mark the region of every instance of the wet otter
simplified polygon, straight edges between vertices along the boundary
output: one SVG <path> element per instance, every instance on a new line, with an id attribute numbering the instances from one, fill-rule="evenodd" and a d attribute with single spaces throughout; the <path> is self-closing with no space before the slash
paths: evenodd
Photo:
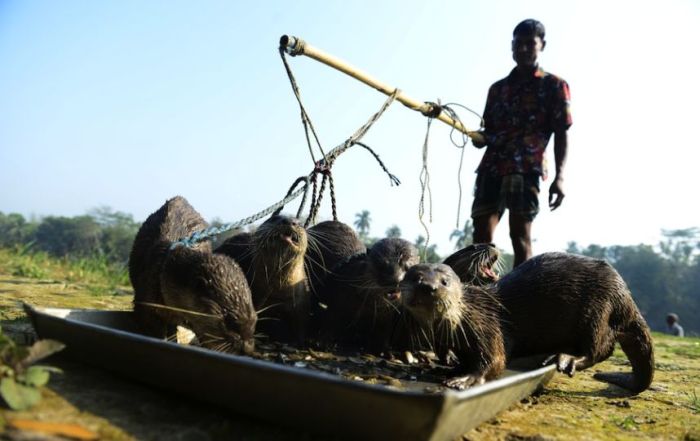
<path id="1" fill-rule="evenodd" d="M 572 375 L 578 370 L 584 369 L 609 358 L 617 340 L 632 364 L 633 375 L 600 373 L 593 376 L 623 387 L 635 393 L 643 391 L 651 384 L 654 368 L 653 346 L 648 327 L 638 310 L 625 283 L 617 272 L 605 261 L 564 253 L 545 253 L 526 261 L 493 285 L 484 289 L 501 305 L 494 319 L 500 321 L 504 351 L 509 361 L 514 357 L 555 354 L 547 358 L 545 362 L 555 362 L 559 371 Z M 430 313 L 449 317 L 462 314 L 459 308 L 451 307 L 451 302 L 444 303 L 442 313 L 437 308 Z M 473 301 L 477 288 L 466 285 L 464 300 L 470 305 Z M 462 328 L 474 327 L 466 316 L 462 321 Z M 448 383 L 453 386 L 464 386 L 459 379 Z M 415 308 L 407 307 L 412 316 L 416 316 Z M 422 311 L 424 323 L 428 313 Z M 500 350 L 496 348 L 496 356 L 500 357 Z M 467 384 L 473 380 L 467 377 Z"/>
<path id="2" fill-rule="evenodd" d="M 252 305 L 251 294 L 243 273 L 233 260 L 225 256 L 212 255 L 210 245 L 205 241 L 188 248 L 181 246 L 171 249 L 171 243 L 207 227 L 206 223 L 184 198 L 177 196 L 167 201 L 162 207 L 147 218 L 136 235 L 129 259 L 129 276 L 134 289 L 134 312 L 137 320 L 147 333 L 161 338 L 167 336 L 178 325 L 185 325 L 193 330 L 205 346 L 229 351 L 251 353 L 254 347 L 253 335 L 257 317 Z"/>
<path id="3" fill-rule="evenodd" d="M 505 276 L 494 286 L 495 293 L 507 312 L 504 317 L 504 329 L 508 354 L 512 357 L 540 354 L 556 354 L 547 361 L 556 361 L 557 369 L 570 375 L 609 358 L 617 340 L 632 365 L 632 375 L 600 373 L 593 376 L 638 393 L 648 388 L 653 378 L 654 368 L 653 344 L 648 327 L 636 305 L 627 286 L 617 271 L 606 261 L 565 253 L 546 253 L 529 259 Z"/>
<path id="4" fill-rule="evenodd" d="M 242 266 L 250 286 L 255 307 L 266 312 L 258 323 L 258 329 L 265 335 L 274 339 L 301 342 L 305 339 L 310 311 L 310 292 L 304 265 L 304 257 L 308 244 L 306 231 L 296 218 L 284 215 L 273 215 L 259 226 L 254 233 L 234 236 L 223 243 L 215 252 L 229 255 L 238 261 Z"/>
<path id="5" fill-rule="evenodd" d="M 389 348 L 393 328 L 398 318 L 398 304 L 400 300 L 400 284 L 407 270 L 419 262 L 418 249 L 411 243 L 399 238 L 386 238 L 378 241 L 365 253 L 356 255 L 337 265 L 328 277 L 326 285 L 319 295 L 321 301 L 328 306 L 322 321 L 321 341 L 332 341 L 347 345 L 356 346 L 375 352 L 382 352 Z"/>
<path id="6" fill-rule="evenodd" d="M 497 248 L 492 244 L 471 244 L 466 247 L 461 249 L 444 259 L 443 263 L 451 267 L 460 278 L 463 283 L 480 286 L 485 286 L 497 281 L 499 277 L 495 270 L 499 263 L 500 254 Z"/>
<path id="7" fill-rule="evenodd" d="M 401 306 L 406 313 L 402 315 L 400 331 L 404 334 L 395 343 L 395 347 L 405 346 L 411 349 L 433 349 L 443 360 L 451 349 L 460 361 L 456 372 L 459 376 L 445 381 L 448 386 L 462 388 L 483 383 L 500 375 L 505 367 L 506 357 L 504 341 L 500 326 L 501 307 L 499 303 L 487 289 L 462 284 L 459 277 L 450 266 L 443 264 L 418 264 L 409 269 L 401 284 Z"/>
<path id="8" fill-rule="evenodd" d="M 317 294 L 321 291 L 326 279 L 334 268 L 342 261 L 346 260 L 352 256 L 366 252 L 366 247 L 354 230 L 350 226 L 338 221 L 324 221 L 306 229 L 309 237 L 309 245 L 305 256 L 307 272 L 312 290 Z"/>

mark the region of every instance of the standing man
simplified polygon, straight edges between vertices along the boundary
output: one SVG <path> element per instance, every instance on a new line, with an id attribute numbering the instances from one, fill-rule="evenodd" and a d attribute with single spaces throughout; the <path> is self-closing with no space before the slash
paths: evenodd
<path id="1" fill-rule="evenodd" d="M 549 189 L 549 206 L 552 211 L 560 206 L 564 197 L 563 184 L 563 173 L 567 152 L 567 131 L 572 122 L 569 106 L 570 96 L 568 84 L 564 80 L 541 69 L 538 64 L 538 55 L 546 47 L 544 24 L 529 18 L 518 24 L 513 31 L 512 54 L 516 66 L 507 77 L 493 84 L 489 90 L 484 115 L 485 129 L 472 139 L 474 146 L 478 148 L 487 147 L 477 171 L 472 216 L 474 228 L 473 243 L 492 243 L 495 229 L 507 207 L 509 211 L 509 225 L 514 254 L 514 267 L 532 257 L 531 236 L 531 225 L 539 210 L 539 181 L 547 178 L 545 150 L 553 132 L 554 136 L 555 178 Z"/>

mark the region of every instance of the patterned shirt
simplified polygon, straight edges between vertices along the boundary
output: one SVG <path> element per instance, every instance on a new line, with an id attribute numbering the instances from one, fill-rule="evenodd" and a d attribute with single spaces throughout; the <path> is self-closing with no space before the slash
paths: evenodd
<path id="1" fill-rule="evenodd" d="M 519 173 L 535 173 L 547 178 L 545 149 L 553 132 L 568 129 L 572 123 L 569 103 L 570 99 L 569 85 L 562 79 L 537 67 L 531 77 L 522 79 L 517 73 L 515 69 L 505 78 L 493 84 L 489 90 L 484 115 L 487 147 L 477 171 L 481 171 L 497 176 Z"/>

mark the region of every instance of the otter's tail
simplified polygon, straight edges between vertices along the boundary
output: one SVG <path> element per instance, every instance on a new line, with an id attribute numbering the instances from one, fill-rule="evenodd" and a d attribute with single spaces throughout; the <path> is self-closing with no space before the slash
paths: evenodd
<path id="1" fill-rule="evenodd" d="M 626 373 L 597 373 L 593 377 L 620 386 L 637 394 L 647 389 L 650 385 L 652 381 L 654 372 L 654 360 L 653 345 L 649 329 L 646 323 L 637 311 L 636 317 L 622 332 L 618 333 L 617 340 L 630 362 L 632 367 L 632 374 Z"/>

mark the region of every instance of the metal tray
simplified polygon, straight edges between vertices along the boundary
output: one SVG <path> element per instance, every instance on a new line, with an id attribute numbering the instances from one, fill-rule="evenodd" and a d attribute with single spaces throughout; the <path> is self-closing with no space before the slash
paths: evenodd
<path id="1" fill-rule="evenodd" d="M 336 375 L 278 364 L 165 341 L 138 334 L 131 312 L 45 308 L 24 305 L 40 338 L 50 338 L 66 343 L 66 355 L 85 363 L 109 370 L 138 381 L 200 400 L 223 406 L 238 413 L 309 431 L 317 431 L 348 439 L 450 440 L 483 422 L 531 393 L 549 381 L 555 371 L 552 365 L 525 372 L 507 371 L 501 378 L 464 391 L 447 390 L 433 393 L 355 382 Z"/>

